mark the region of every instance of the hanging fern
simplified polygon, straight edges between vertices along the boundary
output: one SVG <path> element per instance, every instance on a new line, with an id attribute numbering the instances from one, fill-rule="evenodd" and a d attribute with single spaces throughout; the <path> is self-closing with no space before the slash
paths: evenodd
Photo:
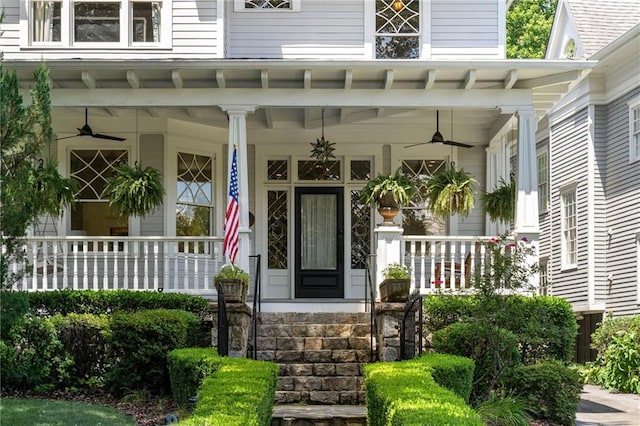
<path id="1" fill-rule="evenodd" d="M 361 191 L 361 201 L 368 206 L 379 206 L 381 199 L 389 192 L 391 193 L 395 202 L 399 206 L 403 206 L 409 204 L 416 191 L 416 187 L 413 181 L 408 177 L 403 174 L 399 167 L 393 175 L 379 175 L 375 178 L 369 181 L 365 187 Z"/>
<path id="2" fill-rule="evenodd" d="M 475 183 L 478 183 L 473 177 L 462 169 L 456 169 L 455 165 L 452 161 L 443 169 L 427 179 L 425 186 L 426 197 L 429 202 L 429 208 L 434 216 L 445 219 L 452 215 L 457 214 L 466 218 L 475 205 L 474 200 Z"/>
<path id="3" fill-rule="evenodd" d="M 77 189 L 77 182 L 72 178 L 64 178 L 59 174 L 57 161 L 49 159 L 41 163 L 41 167 L 37 168 L 33 177 L 33 186 L 34 190 L 37 195 L 34 199 L 36 203 L 36 208 L 37 214 L 46 214 L 56 218 L 60 217 L 64 208 L 72 204 L 74 200 Z"/>
<path id="4" fill-rule="evenodd" d="M 149 166 L 143 169 L 137 162 L 132 168 L 128 163 L 123 163 L 116 171 L 113 177 L 109 178 L 106 186 L 102 195 L 109 198 L 109 206 L 115 214 L 122 217 L 135 216 L 145 217 L 150 212 L 163 203 L 164 192 L 161 173 L 156 169 Z"/>
<path id="5" fill-rule="evenodd" d="M 501 177 L 500 179 L 498 187 L 489 193 L 485 193 L 481 196 L 481 200 L 483 207 L 489 216 L 491 220 L 495 222 L 499 220 L 508 223 L 514 220 L 515 212 L 516 186 L 515 181 L 511 178 L 509 183 L 505 182 Z"/>

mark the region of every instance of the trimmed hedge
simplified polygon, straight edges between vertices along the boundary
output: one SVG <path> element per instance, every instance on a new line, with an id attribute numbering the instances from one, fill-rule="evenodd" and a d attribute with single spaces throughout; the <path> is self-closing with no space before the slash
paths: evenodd
<path id="1" fill-rule="evenodd" d="M 447 354 L 437 354 L 433 353 L 424 355 L 418 359 L 431 369 L 431 374 L 437 384 L 454 392 L 468 402 L 470 397 L 475 366 L 474 361 L 468 358 L 454 356 Z"/>
<path id="2" fill-rule="evenodd" d="M 434 375 L 442 380 L 447 371 L 452 369 L 460 372 L 467 377 L 466 385 L 461 385 L 447 378 L 446 382 L 448 386 L 458 389 L 460 393 L 466 394 L 471 385 L 470 380 L 473 364 L 471 360 L 451 355 L 438 355 L 429 354 L 414 360 L 391 363 L 377 363 L 365 365 L 364 376 L 367 399 L 367 424 L 371 426 L 402 425 L 442 425 L 449 424 L 482 426 L 482 421 L 460 395 L 439 385 L 434 378 L 433 371 L 439 371 Z"/>
<path id="3" fill-rule="evenodd" d="M 28 311 L 29 307 L 28 297 L 28 293 L 15 291 L 0 291 L 0 339 L 4 339 L 8 338 L 9 333 L 12 327 L 21 320 Z"/>
<path id="4" fill-rule="evenodd" d="M 546 296 L 538 296 L 532 297 L 516 295 L 504 296 L 497 300 L 498 306 L 490 306 L 475 296 L 432 295 L 424 299 L 424 326 L 428 332 L 434 332 L 454 323 L 467 322 L 479 312 L 490 312 L 494 317 L 495 321 L 511 332 L 516 335 L 520 349 L 521 363 L 532 364 L 545 359 L 557 359 L 567 363 L 573 360 L 574 344 L 577 333 L 577 323 L 569 303 L 564 299 Z"/>
<path id="5" fill-rule="evenodd" d="M 577 410 L 582 388 L 579 378 L 579 373 L 556 361 L 547 361 L 534 365 L 519 366 L 503 374 L 503 386 L 507 391 L 517 395 L 525 401 L 526 405 L 532 409 L 535 416 L 539 418 L 551 420 L 562 425 L 575 425 L 575 414 Z"/>
<path id="6" fill-rule="evenodd" d="M 186 407 L 191 397 L 195 396 L 204 379 L 214 374 L 220 365 L 221 360 L 214 348 L 186 348 L 173 350 L 167 355 L 172 394 L 175 400 L 181 408 Z"/>
<path id="7" fill-rule="evenodd" d="M 198 374 L 205 376 L 205 371 L 213 369 L 216 361 L 218 364 L 214 374 L 203 378 L 198 390 L 198 397 L 193 415 L 180 424 L 186 425 L 253 426 L 270 426 L 271 422 L 277 380 L 278 368 L 275 363 L 236 358 L 218 357 L 213 349 L 189 349 L 173 350 L 169 356 L 171 368 L 172 384 L 176 385 L 176 399 L 184 400 L 185 396 L 191 396 L 193 383 L 187 377 L 189 371 L 199 370 Z M 200 367 L 196 366 L 200 362 L 205 365 Z"/>
<path id="8" fill-rule="evenodd" d="M 110 320 L 112 334 L 110 359 L 112 363 L 112 367 L 106 377 L 108 387 L 113 394 L 119 394 L 128 389 L 146 389 L 153 393 L 167 393 L 171 390 L 167 365 L 167 353 L 173 349 L 189 347 L 194 331 L 199 329 L 200 321 L 194 314 L 179 310 L 168 310 L 160 309 L 113 315 Z"/>
<path id="9" fill-rule="evenodd" d="M 31 311 L 35 314 L 41 316 L 52 316 L 58 314 L 81 313 L 104 314 L 127 312 L 155 309 L 179 309 L 201 316 L 208 310 L 208 301 L 201 297 L 175 293 L 162 293 L 151 291 L 114 290 L 61 290 L 59 291 L 34 292 L 26 293 Z"/>

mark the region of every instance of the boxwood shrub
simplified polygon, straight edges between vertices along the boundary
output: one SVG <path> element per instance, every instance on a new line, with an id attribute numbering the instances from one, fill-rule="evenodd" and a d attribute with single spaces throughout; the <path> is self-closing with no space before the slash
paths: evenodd
<path id="1" fill-rule="evenodd" d="M 221 359 L 214 348 L 187 348 L 183 349 L 176 349 L 170 352 L 167 357 L 172 392 L 174 399 L 182 409 L 186 407 L 191 397 L 196 396 L 199 388 L 205 378 L 213 375 L 221 363 Z"/>
<path id="2" fill-rule="evenodd" d="M 557 361 L 550 360 L 533 365 L 522 365 L 509 370 L 502 377 L 503 387 L 506 391 L 518 396 L 524 400 L 527 406 L 533 410 L 533 414 L 538 418 L 551 420 L 562 425 L 573 425 L 582 389 L 578 372 L 569 368 Z"/>
<path id="3" fill-rule="evenodd" d="M 202 381 L 197 390 L 197 400 L 193 415 L 180 424 L 187 425 L 254 426 L 270 426 L 271 422 L 277 380 L 278 368 L 275 363 L 238 358 L 218 357 L 213 349 L 208 349 L 187 349 L 173 351 L 169 356 L 172 372 L 172 382 L 177 384 L 177 392 L 176 399 L 182 400 L 193 392 L 192 383 L 186 377 L 190 369 L 199 370 Z M 215 370 L 213 374 L 206 376 L 205 370 Z M 207 366 L 196 367 L 198 360 Z"/>
<path id="4" fill-rule="evenodd" d="M 454 392 L 468 402 L 471 394 L 475 365 L 474 361 L 468 358 L 443 354 L 438 354 L 435 353 L 423 355 L 419 360 L 430 368 L 432 377 L 441 386 Z"/>
<path id="5" fill-rule="evenodd" d="M 110 325 L 112 334 L 111 343 L 111 349 L 109 358 L 112 366 L 106 378 L 108 387 L 111 392 L 117 395 L 127 390 L 140 389 L 145 389 L 153 393 L 169 393 L 170 385 L 167 363 L 167 353 L 171 350 L 190 346 L 190 333 L 199 328 L 200 320 L 194 314 L 179 310 L 168 310 L 160 309 L 126 313 L 115 314 L 110 317 Z"/>
<path id="6" fill-rule="evenodd" d="M 434 357 L 430 354 L 414 360 L 390 363 L 377 363 L 365 365 L 364 376 L 367 401 L 367 424 L 372 426 L 401 425 L 442 425 L 446 424 L 482 426 L 482 421 L 460 395 L 439 385 L 433 377 L 433 370 L 441 370 L 435 375 L 441 380 L 449 368 L 463 371 L 469 382 L 464 386 L 445 380 L 448 384 L 464 393 L 471 387 L 469 367 L 473 365 L 472 361 L 460 357 L 444 356 Z"/>
<path id="7" fill-rule="evenodd" d="M 27 293 L 30 308 L 33 313 L 42 316 L 52 316 L 56 314 L 82 313 L 105 314 L 120 312 L 132 312 L 153 309 L 178 309 L 193 313 L 200 316 L 208 310 L 208 301 L 201 297 L 175 293 L 162 293 L 151 291 L 113 290 L 61 290 L 59 291 L 35 292 Z"/>

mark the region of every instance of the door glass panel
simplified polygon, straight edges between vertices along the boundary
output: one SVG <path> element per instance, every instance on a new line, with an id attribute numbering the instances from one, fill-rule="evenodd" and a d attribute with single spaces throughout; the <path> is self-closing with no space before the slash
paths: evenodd
<path id="1" fill-rule="evenodd" d="M 268 239 L 268 269 L 288 269 L 288 209 L 288 191 L 273 191 L 268 191 L 268 229 L 267 233 Z"/>
<path id="2" fill-rule="evenodd" d="M 336 246 L 337 238 L 337 196 L 333 194 L 302 194 L 301 199 L 301 242 L 302 258 L 301 265 L 303 270 L 334 270 L 337 266 Z"/>

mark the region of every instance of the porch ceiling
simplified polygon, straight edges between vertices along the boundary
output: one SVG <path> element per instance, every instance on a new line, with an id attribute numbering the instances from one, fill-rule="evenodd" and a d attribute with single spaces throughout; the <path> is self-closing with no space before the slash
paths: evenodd
<path id="1" fill-rule="evenodd" d="M 226 114 L 218 106 L 238 104 L 257 105 L 257 112 L 248 117 L 248 128 L 318 128 L 321 124 L 321 109 L 325 109 L 326 125 L 349 124 L 387 117 L 411 120 L 427 116 L 423 110 L 449 109 L 457 114 L 456 122 L 476 122 L 484 128 L 497 127 L 504 119 L 503 114 L 511 114 L 519 107 L 533 106 L 538 117 L 542 117 L 567 90 L 574 83 L 592 69 L 596 62 L 584 61 L 513 60 L 485 61 L 294 61 L 250 60 L 189 61 L 173 60 L 169 61 L 47 61 L 52 87 L 52 104 L 56 111 L 74 115 L 87 106 L 104 116 L 123 117 L 133 108 L 142 109 L 151 117 L 166 117 L 225 128 L 227 124 Z M 3 66 L 16 70 L 25 90 L 31 85 L 35 62 L 11 62 Z"/>

